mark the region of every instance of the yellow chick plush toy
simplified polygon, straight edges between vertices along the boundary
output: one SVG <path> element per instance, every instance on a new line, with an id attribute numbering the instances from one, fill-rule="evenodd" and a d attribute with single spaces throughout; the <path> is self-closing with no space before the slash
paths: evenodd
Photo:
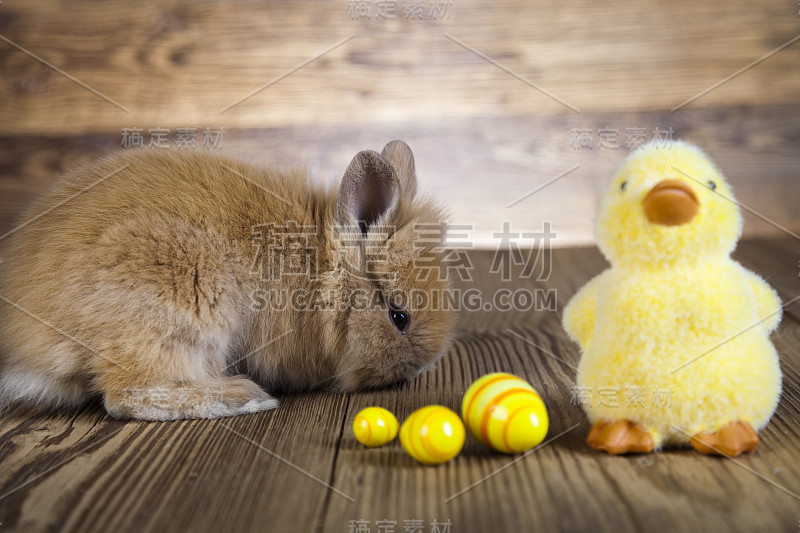
<path id="1" fill-rule="evenodd" d="M 573 298 L 564 311 L 563 322 L 566 331 L 583 349 L 576 382 L 592 426 L 587 441 L 593 448 L 613 454 L 650 452 L 664 445 L 690 443 L 699 452 L 735 456 L 755 449 L 759 440 L 756 431 L 765 426 L 777 406 L 782 381 L 777 354 L 768 336 L 779 324 L 782 309 L 777 294 L 765 281 L 730 258 L 741 232 L 742 218 L 730 189 L 719 170 L 703 152 L 689 143 L 674 141 L 671 146 L 648 144 L 631 154 L 614 177 L 601 202 L 595 224 L 596 241 L 612 266 L 590 281 Z"/>

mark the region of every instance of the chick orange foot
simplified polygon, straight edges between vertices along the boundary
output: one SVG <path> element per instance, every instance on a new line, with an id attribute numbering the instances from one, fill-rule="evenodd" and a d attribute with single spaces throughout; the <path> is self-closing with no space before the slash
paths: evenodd
<path id="1" fill-rule="evenodd" d="M 594 425 L 587 438 L 587 443 L 593 448 L 614 455 L 629 453 L 651 453 L 655 447 L 653 437 L 644 427 L 637 423 L 628 420 L 606 421 L 601 420 Z"/>
<path id="2" fill-rule="evenodd" d="M 725 455 L 731 457 L 735 457 L 743 453 L 755 451 L 759 441 L 757 433 L 749 423 L 740 421 L 738 422 L 731 422 L 715 433 L 699 433 L 693 437 L 691 443 L 694 448 L 701 453 L 710 455 L 712 454 Z"/>

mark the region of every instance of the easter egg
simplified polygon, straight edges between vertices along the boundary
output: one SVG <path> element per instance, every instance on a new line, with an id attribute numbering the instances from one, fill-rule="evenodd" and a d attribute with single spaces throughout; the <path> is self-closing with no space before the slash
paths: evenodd
<path id="1" fill-rule="evenodd" d="M 548 417 L 545 405 L 533 387 L 522 379 L 508 373 L 490 373 L 476 380 L 467 390 L 463 399 L 462 410 L 463 418 L 470 433 L 488 447 L 504 453 L 518 453 L 532 448 L 543 442 L 548 430 Z"/>
<path id="2" fill-rule="evenodd" d="M 405 421 L 400 429 L 400 442 L 405 451 L 419 462 L 430 465 L 440 464 L 449 461 L 458 455 L 464 444 L 466 431 L 461 420 L 455 412 L 443 406 L 434 405 L 424 407 L 413 412 Z"/>
<path id="3" fill-rule="evenodd" d="M 377 447 L 385 445 L 396 437 L 398 430 L 398 422 L 395 416 L 387 410 L 379 407 L 367 407 L 358 413 L 353 423 L 353 432 L 357 440 L 364 445 L 371 447 Z"/>

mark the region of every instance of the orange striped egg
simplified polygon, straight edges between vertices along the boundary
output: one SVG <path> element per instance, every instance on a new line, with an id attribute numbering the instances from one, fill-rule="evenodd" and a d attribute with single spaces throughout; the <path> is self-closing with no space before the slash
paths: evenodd
<path id="1" fill-rule="evenodd" d="M 490 373 L 476 380 L 467 390 L 463 399 L 462 412 L 466 425 L 472 435 L 485 445 L 498 451 L 506 453 L 518 453 L 532 448 L 543 442 L 548 430 L 548 418 L 545 405 L 533 387 L 525 381 L 513 375 L 505 373 Z"/>
<path id="2" fill-rule="evenodd" d="M 455 412 L 443 406 L 433 405 L 424 407 L 413 412 L 401 426 L 399 438 L 402 446 L 406 452 L 419 462 L 430 465 L 442 464 L 456 457 L 461 450 L 465 440 L 465 429 L 461 420 Z"/>
<path id="3" fill-rule="evenodd" d="M 353 423 L 353 431 L 357 440 L 363 444 L 370 447 L 377 447 L 385 445 L 396 437 L 398 430 L 398 422 L 395 416 L 387 410 L 379 407 L 367 407 L 358 413 Z"/>

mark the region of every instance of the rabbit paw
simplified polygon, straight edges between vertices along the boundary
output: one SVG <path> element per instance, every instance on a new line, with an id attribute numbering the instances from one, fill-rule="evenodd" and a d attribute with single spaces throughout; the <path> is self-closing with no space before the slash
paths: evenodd
<path id="1" fill-rule="evenodd" d="M 119 418 L 132 418 L 146 420 L 165 420 L 227 417 L 269 410 L 278 407 L 278 401 L 267 393 L 251 380 L 243 376 L 233 376 L 220 378 L 202 385 L 196 384 L 185 386 L 166 386 L 130 387 L 123 389 L 121 394 L 106 393 L 104 402 L 107 411 L 113 416 Z"/>

